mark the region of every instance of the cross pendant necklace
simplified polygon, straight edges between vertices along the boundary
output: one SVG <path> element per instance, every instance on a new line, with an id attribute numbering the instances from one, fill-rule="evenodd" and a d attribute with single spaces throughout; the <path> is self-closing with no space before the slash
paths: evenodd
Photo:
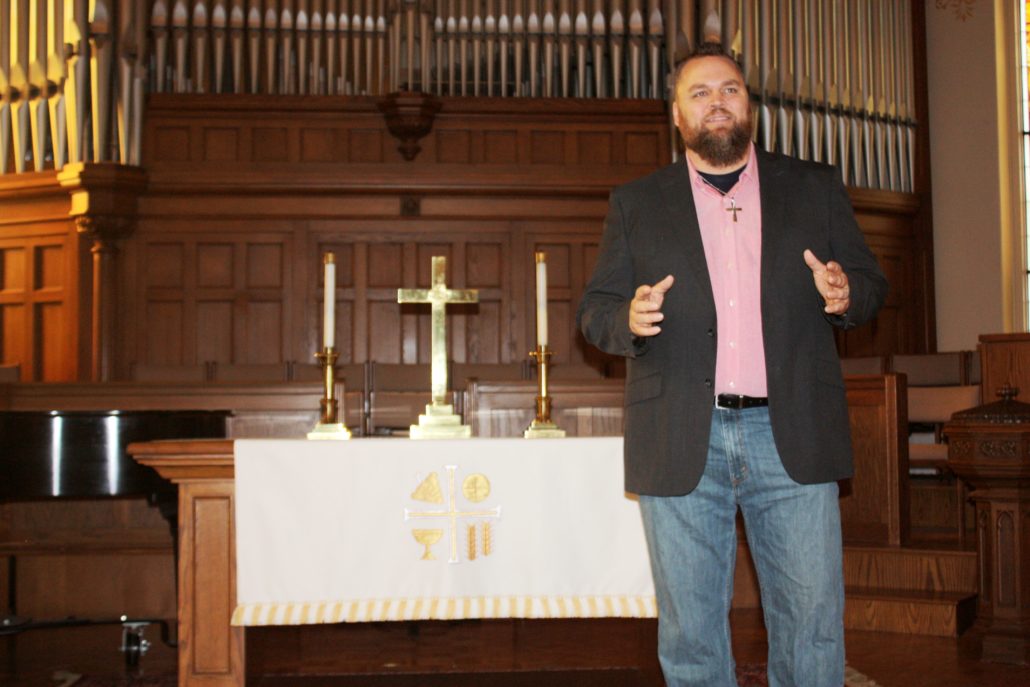
<path id="1" fill-rule="evenodd" d="M 738 223 L 737 213 L 743 210 L 743 208 L 736 205 L 735 197 L 729 197 L 730 208 L 724 208 L 728 212 L 733 212 L 733 222 Z M 725 198 L 727 197 L 727 192 L 723 191 L 701 175 L 701 179 L 705 184 L 719 193 Z"/>
<path id="2" fill-rule="evenodd" d="M 733 222 L 737 223 L 737 212 L 742 211 L 743 207 L 738 207 L 734 197 L 729 198 L 730 207 L 725 210 L 733 213 Z"/>

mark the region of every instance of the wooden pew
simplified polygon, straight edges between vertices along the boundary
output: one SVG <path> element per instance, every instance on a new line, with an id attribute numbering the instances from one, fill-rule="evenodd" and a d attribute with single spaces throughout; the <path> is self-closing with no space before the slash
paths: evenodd
<path id="1" fill-rule="evenodd" d="M 252 383 L 177 383 L 111 382 L 103 384 L 83 383 L 52 384 L 38 383 L 0 386 L 0 410 L 22 411 L 73 410 L 229 410 L 233 413 L 226 430 L 230 438 L 302 438 L 318 423 L 323 386 L 313 382 L 272 384 Z M 346 425 L 359 433 L 364 423 L 363 389 L 346 391 L 341 382 L 336 391 L 344 401 L 344 414 Z"/>
<path id="2" fill-rule="evenodd" d="M 579 380 L 557 381 L 550 384 L 548 392 L 552 399 L 552 420 L 570 436 L 614 436 L 622 434 L 624 380 L 597 379 L 592 381 Z M 538 383 L 529 381 L 504 381 L 471 380 L 465 393 L 465 422 L 472 426 L 473 437 L 520 437 L 535 417 L 535 400 L 539 392 Z"/>

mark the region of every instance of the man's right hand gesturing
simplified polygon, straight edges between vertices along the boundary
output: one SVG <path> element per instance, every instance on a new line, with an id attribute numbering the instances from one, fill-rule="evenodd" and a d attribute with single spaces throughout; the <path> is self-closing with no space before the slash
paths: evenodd
<path id="1" fill-rule="evenodd" d="M 665 294 L 673 285 L 674 277 L 670 274 L 654 285 L 642 285 L 638 287 L 629 308 L 629 328 L 634 335 L 644 337 L 654 336 L 660 332 L 661 328 L 655 324 L 665 319 L 660 310 Z"/>

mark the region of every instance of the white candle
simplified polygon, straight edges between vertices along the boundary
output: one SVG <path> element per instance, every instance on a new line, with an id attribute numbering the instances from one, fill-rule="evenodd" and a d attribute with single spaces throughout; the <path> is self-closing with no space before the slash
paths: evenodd
<path id="1" fill-rule="evenodd" d="M 547 346 L 548 336 L 547 301 L 547 274 L 546 270 L 545 253 L 540 251 L 535 252 L 536 270 L 536 311 L 537 345 L 541 347 Z"/>
<path id="2" fill-rule="evenodd" d="M 323 334 L 323 348 L 333 348 L 335 343 L 335 296 L 336 276 L 335 255 L 331 252 L 327 252 L 324 257 L 324 283 L 323 316 L 324 329 Z"/>

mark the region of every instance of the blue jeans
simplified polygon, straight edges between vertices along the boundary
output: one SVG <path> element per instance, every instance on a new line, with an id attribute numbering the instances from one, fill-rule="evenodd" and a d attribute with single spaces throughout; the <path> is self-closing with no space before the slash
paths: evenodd
<path id="1" fill-rule="evenodd" d="M 787 475 L 774 444 L 767 408 L 728 410 L 714 409 L 710 443 L 705 471 L 697 488 L 685 496 L 668 497 L 640 496 L 640 501 L 659 607 L 659 657 L 668 687 L 736 687 L 735 666 L 732 655 L 728 615 L 731 604 L 737 541 L 735 519 L 738 505 L 743 513 L 749 548 L 757 570 L 769 643 L 768 678 L 769 687 L 840 687 L 844 682 L 843 591 L 842 547 L 837 483 L 800 485 Z"/>

